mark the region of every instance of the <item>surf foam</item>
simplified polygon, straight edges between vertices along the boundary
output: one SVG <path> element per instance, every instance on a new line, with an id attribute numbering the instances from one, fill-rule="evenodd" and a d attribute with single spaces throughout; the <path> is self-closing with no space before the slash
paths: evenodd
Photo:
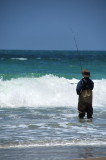
<path id="1" fill-rule="evenodd" d="M 19 60 L 24 61 L 28 59 L 26 58 L 11 58 L 11 60 Z"/>
<path id="2" fill-rule="evenodd" d="M 0 84 L 0 107 L 63 107 L 65 106 L 77 107 L 78 97 L 76 93 L 76 88 L 77 82 L 80 80 L 74 79 L 70 80 L 65 78 L 60 78 L 56 76 L 51 75 L 48 75 L 37 78 L 20 78 L 3 81 L 1 79 Z M 104 107 L 106 104 L 106 97 L 105 99 L 106 91 L 106 80 L 104 79 L 102 80 L 95 80 L 94 96 L 93 101 L 93 106 L 99 106 Z"/>

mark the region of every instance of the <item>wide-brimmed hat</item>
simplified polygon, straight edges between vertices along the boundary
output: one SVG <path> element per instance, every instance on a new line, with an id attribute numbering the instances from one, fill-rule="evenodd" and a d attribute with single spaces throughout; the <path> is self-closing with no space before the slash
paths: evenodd
<path id="1" fill-rule="evenodd" d="M 86 69 L 85 69 L 81 71 L 83 72 L 82 73 L 83 77 L 90 77 L 90 71 Z"/>

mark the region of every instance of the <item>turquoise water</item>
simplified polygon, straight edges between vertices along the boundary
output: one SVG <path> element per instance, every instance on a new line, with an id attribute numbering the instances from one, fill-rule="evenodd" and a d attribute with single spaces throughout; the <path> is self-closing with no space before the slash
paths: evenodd
<path id="1" fill-rule="evenodd" d="M 105 67 L 106 61 L 106 52 L 104 51 L 82 51 L 78 52 L 74 51 L 14 51 L 16 50 L 10 51 L 2 51 L 1 49 L 0 54 L 0 72 L 1 76 L 5 79 L 8 79 L 20 77 L 39 77 L 43 75 L 50 74 L 55 75 L 60 77 L 71 78 L 81 78 L 80 72 L 81 68 L 80 64 L 81 62 L 82 68 L 87 68 L 91 71 L 93 80 L 94 79 L 99 79 L 106 78 L 106 72 L 105 74 L 106 65 Z"/>
<path id="2" fill-rule="evenodd" d="M 106 148 L 106 97 L 105 99 L 106 92 L 106 51 L 84 51 L 82 52 L 68 51 L 7 51 L 1 50 L 0 53 L 0 120 L 0 149 L 22 148 L 33 147 L 50 147 L 61 146 L 65 147 L 67 146 L 72 147 L 85 146 L 92 146 L 92 148 L 99 147 Z M 93 97 L 94 117 L 93 121 L 88 122 L 86 118 L 83 122 L 79 122 L 78 117 L 77 107 L 78 97 L 76 94 L 76 86 L 78 82 L 82 77 L 80 72 L 81 70 L 80 61 L 83 69 L 89 69 L 91 72 L 91 77 L 95 83 L 95 87 L 93 93 Z M 92 153 L 92 157 L 96 157 L 96 153 Z M 103 150 L 103 154 L 101 150 L 101 155 L 105 156 Z M 86 151 L 82 156 L 86 155 Z M 78 158 L 82 158 L 80 155 Z"/>

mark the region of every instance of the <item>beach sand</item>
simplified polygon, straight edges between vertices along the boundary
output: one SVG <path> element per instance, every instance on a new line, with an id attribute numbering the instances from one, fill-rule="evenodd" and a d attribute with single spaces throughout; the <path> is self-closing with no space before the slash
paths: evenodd
<path id="1" fill-rule="evenodd" d="M 25 147 L 7 148 L 1 148 L 0 151 L 0 160 L 85 160 L 106 160 L 106 158 L 100 158 L 102 157 L 106 157 L 106 146 L 100 146 L 96 147 L 92 146 L 40 146 L 34 147 L 29 146 L 31 147 Z M 97 157 L 99 158 L 96 158 Z"/>
<path id="2" fill-rule="evenodd" d="M 76 160 L 106 160 L 106 157 L 102 157 L 104 158 L 90 158 L 78 159 L 73 159 Z"/>

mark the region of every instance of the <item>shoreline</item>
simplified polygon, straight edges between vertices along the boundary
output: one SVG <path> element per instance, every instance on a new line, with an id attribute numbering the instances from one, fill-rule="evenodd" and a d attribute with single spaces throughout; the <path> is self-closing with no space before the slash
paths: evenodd
<path id="1" fill-rule="evenodd" d="M 8 160 L 8 159 L 12 160 L 16 159 L 14 160 L 106 160 L 106 146 L 101 146 L 97 147 L 93 146 L 44 146 L 46 147 L 42 146 L 44 147 L 36 147 L 20 148 L 16 148 L 0 149 L 0 159 L 4 160 Z"/>
<path id="2" fill-rule="evenodd" d="M 86 158 L 82 159 L 84 158 L 78 159 L 72 159 L 75 160 L 106 160 L 106 157 L 98 157 L 96 158 Z M 71 159 L 70 158 L 70 160 L 71 160 Z"/>

